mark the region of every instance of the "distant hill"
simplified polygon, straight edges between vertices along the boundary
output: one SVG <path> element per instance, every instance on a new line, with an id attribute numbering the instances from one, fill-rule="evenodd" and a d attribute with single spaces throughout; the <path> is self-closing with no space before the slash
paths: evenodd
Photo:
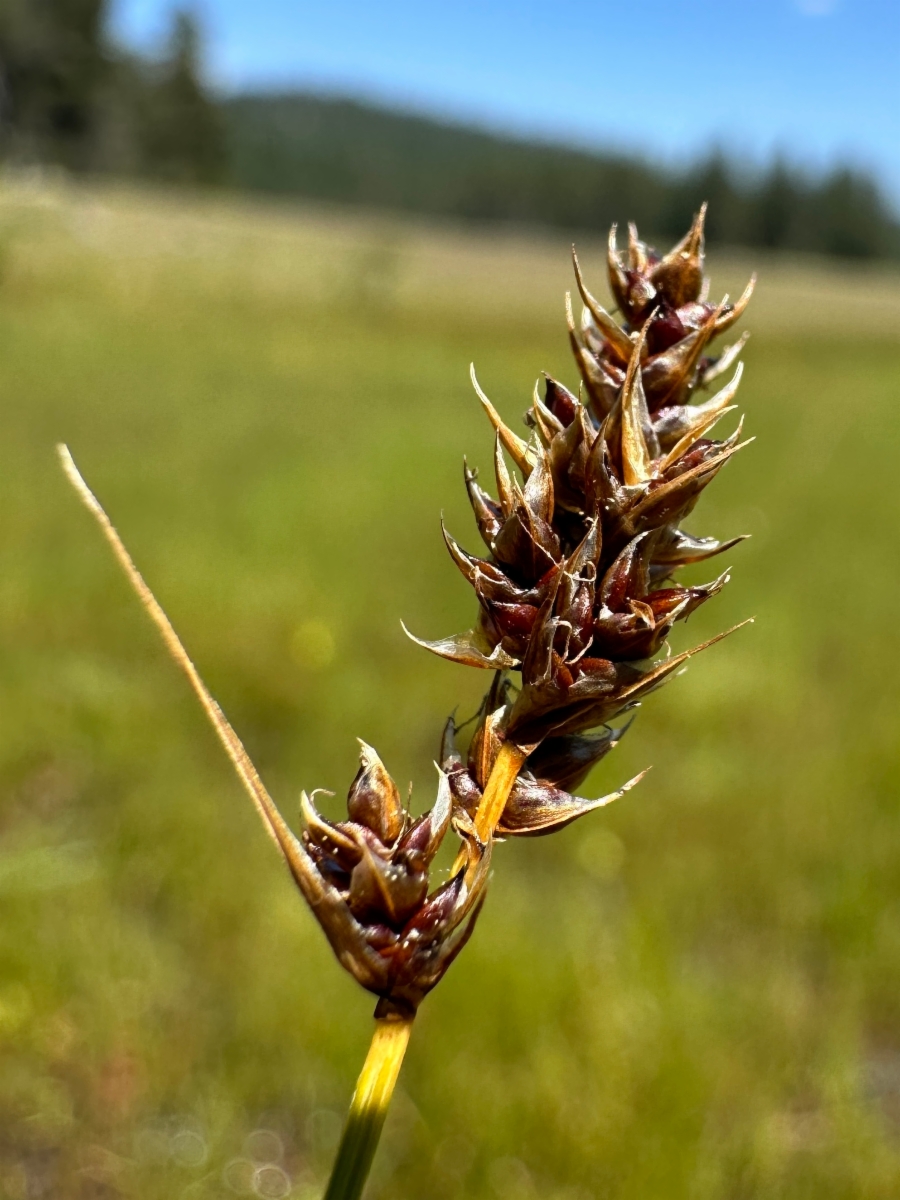
<path id="1" fill-rule="evenodd" d="M 614 221 L 635 220 L 642 229 L 664 240 L 679 237 L 702 199 L 711 201 L 707 236 L 712 242 L 801 250 L 856 257 L 900 256 L 900 226 L 871 179 L 846 167 L 822 178 L 810 179 L 786 163 L 776 162 L 762 175 L 747 179 L 718 154 L 682 173 L 668 172 L 636 157 L 500 136 L 476 129 L 342 99 L 330 99 L 303 93 L 239 95 L 221 102 L 228 158 L 227 182 L 239 188 L 484 221 L 516 222 L 582 231 L 603 231 Z"/>
<path id="2" fill-rule="evenodd" d="M 74 173 L 140 177 L 175 183 L 230 187 L 475 220 L 549 226 L 575 232 L 601 232 L 614 220 L 636 219 L 643 232 L 662 242 L 680 236 L 703 198 L 711 201 L 708 235 L 712 242 L 808 251 L 855 257 L 900 257 L 899 221 L 867 176 L 846 168 L 815 179 L 780 161 L 753 177 L 719 155 L 674 172 L 634 156 L 511 137 L 349 100 L 298 92 L 215 97 L 205 80 L 202 36 L 196 22 L 179 5 L 172 11 L 168 41 L 156 54 L 146 55 L 118 46 L 109 25 L 114 0 L 0 0 L 0 162 L 14 165 L 57 164 Z"/>

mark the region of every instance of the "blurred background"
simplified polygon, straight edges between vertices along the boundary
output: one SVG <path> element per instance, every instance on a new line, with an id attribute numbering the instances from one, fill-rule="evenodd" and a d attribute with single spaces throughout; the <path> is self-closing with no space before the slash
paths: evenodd
<path id="1" fill-rule="evenodd" d="M 689 523 L 695 534 L 754 535 L 732 553 L 733 583 L 672 639 L 679 650 L 751 614 L 757 622 L 703 657 L 640 710 L 633 729 L 583 789 L 598 795 L 653 763 L 640 789 L 556 836 L 499 846 L 491 893 L 474 940 L 421 1012 L 368 1193 L 372 1200 L 728 1200 L 900 1195 L 900 846 L 897 653 L 900 318 L 900 12 L 890 0 L 763 0 L 751 6 L 688 0 L 630 6 L 487 2 L 434 5 L 215 0 L 182 12 L 163 0 L 0 0 L 0 384 L 3 400 L 0 477 L 0 1196 L 14 1200 L 152 1200 L 319 1196 L 370 1032 L 371 1002 L 338 967 L 283 870 L 195 704 L 54 462 L 53 443 L 67 440 L 290 820 L 301 788 L 330 787 L 335 816 L 356 769 L 357 735 L 376 746 L 418 813 L 431 804 L 440 729 L 449 711 L 474 712 L 487 679 L 416 649 L 398 625 L 434 638 L 469 626 L 473 599 L 443 549 L 438 519 L 474 548 L 460 462 L 489 465 L 492 439 L 467 381 L 468 363 L 516 429 L 540 370 L 575 384 L 562 314 L 573 238 L 593 289 L 604 298 L 604 239 L 610 221 L 632 219 L 664 249 L 709 199 L 709 266 L 716 299 L 760 271 L 741 397 L 755 441 L 714 484 Z"/>

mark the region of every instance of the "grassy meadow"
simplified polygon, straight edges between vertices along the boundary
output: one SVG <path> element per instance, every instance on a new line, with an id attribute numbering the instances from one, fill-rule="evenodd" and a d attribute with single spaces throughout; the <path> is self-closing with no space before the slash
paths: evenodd
<path id="1" fill-rule="evenodd" d="M 403 638 L 400 620 L 427 638 L 468 627 L 474 600 L 441 544 L 439 513 L 465 545 L 477 545 L 462 486 L 461 458 L 489 467 L 492 438 L 467 381 L 468 364 L 516 428 L 542 368 L 573 382 L 561 300 L 570 275 L 565 240 L 148 193 L 16 181 L 0 186 L 0 679 L 0 1195 L 9 1200 L 225 1200 L 227 1196 L 318 1197 L 370 1032 L 372 1001 L 339 968 L 283 869 L 195 703 L 57 467 L 52 445 L 66 440 L 291 821 L 301 787 L 333 789 L 336 814 L 356 769 L 356 736 L 374 744 L 418 811 L 430 805 L 440 730 L 449 711 L 474 712 L 488 677 L 431 657 Z M 553 837 L 500 845 L 489 899 L 472 943 L 421 1012 L 368 1193 L 370 1200 L 884 1200 L 900 1195 L 900 697 L 897 598 L 900 581 L 900 276 L 887 270 L 763 259 L 741 398 L 755 442 L 716 480 L 688 524 L 693 533 L 754 535 L 730 554 L 733 582 L 673 639 L 679 650 L 751 614 L 757 619 L 644 704 L 630 733 L 584 788 L 599 795 L 651 763 L 651 775 L 622 801 Z M 741 288 L 749 263 L 712 255 L 713 293 Z M 579 247 L 589 278 L 604 295 L 601 245 Z"/>

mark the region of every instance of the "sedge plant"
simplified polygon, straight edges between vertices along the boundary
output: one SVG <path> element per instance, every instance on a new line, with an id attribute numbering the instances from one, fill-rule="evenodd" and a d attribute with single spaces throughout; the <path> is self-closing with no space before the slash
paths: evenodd
<path id="1" fill-rule="evenodd" d="M 732 409 L 743 367 L 737 362 L 746 337 L 713 355 L 710 344 L 739 320 L 751 296 L 753 279 L 737 302 L 710 302 L 703 272 L 705 205 L 682 240 L 664 256 L 654 252 L 630 225 L 627 252 L 621 255 L 611 230 L 607 263 L 612 312 L 589 292 L 573 253 L 576 284 L 583 308 L 579 323 L 566 296 L 569 338 L 581 379 L 577 394 L 549 376 L 536 386 L 523 437 L 506 426 L 472 374 L 475 390 L 494 430 L 495 498 L 482 488 L 477 472 L 465 465 L 465 484 L 485 551 L 475 556 L 443 531 L 450 556 L 477 596 L 477 620 L 466 633 L 418 644 L 447 659 L 490 672 L 491 680 L 464 754 L 457 746 L 458 729 L 451 717 L 442 733 L 436 801 L 428 812 L 414 820 L 375 750 L 361 742 L 361 765 L 348 793 L 346 821 L 329 822 L 316 810 L 315 793 L 301 796 L 303 828 L 297 836 L 282 818 L 234 730 L 208 691 L 177 635 L 64 446 L 59 448 L 66 473 L 104 533 L 137 594 L 199 699 L 295 882 L 341 963 L 360 985 L 377 996 L 374 1037 L 355 1090 L 325 1200 L 354 1200 L 362 1194 L 418 1008 L 470 938 L 485 898 L 495 843 L 504 838 L 549 834 L 622 796 L 641 776 L 600 799 L 581 798 L 576 789 L 625 732 L 612 723 L 724 634 L 676 655 L 666 651 L 670 630 L 725 587 L 727 572 L 702 585 L 682 586 L 674 578 L 678 569 L 713 557 L 739 543 L 694 536 L 682 527 L 704 489 L 742 446 L 741 427 L 722 441 L 707 435 Z M 449 876 L 432 887 L 431 865 L 448 835 L 460 844 Z M 698 397 L 734 366 L 730 380 L 707 399 Z"/>

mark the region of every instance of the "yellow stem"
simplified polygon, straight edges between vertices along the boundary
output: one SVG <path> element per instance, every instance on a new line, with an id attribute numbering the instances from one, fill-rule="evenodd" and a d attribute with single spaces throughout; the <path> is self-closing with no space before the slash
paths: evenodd
<path id="1" fill-rule="evenodd" d="M 500 820 L 510 793 L 514 785 L 519 772 L 527 757 L 527 752 L 515 743 L 507 740 L 501 747 L 479 804 L 475 819 L 476 830 L 481 840 L 485 841 L 494 831 Z"/>
<path id="2" fill-rule="evenodd" d="M 324 1200 L 358 1200 L 365 1184 L 400 1070 L 414 1021 L 411 1017 L 377 1019 L 371 1044 L 355 1089 L 348 1116 Z"/>
<path id="3" fill-rule="evenodd" d="M 475 825 L 479 838 L 484 842 L 492 835 L 501 818 L 510 793 L 528 753 L 515 743 L 507 741 L 501 747 L 476 812 Z M 456 874 L 466 863 L 466 850 L 461 848 L 450 874 Z"/>
<path id="4" fill-rule="evenodd" d="M 324 1200 L 358 1200 L 364 1187 L 411 1033 L 413 1018 L 377 1020 L 374 1036 L 355 1090 L 348 1117 Z M 476 830 L 481 841 L 487 841 L 499 822 L 517 776 L 529 752 L 509 740 L 501 746 L 474 818 Z M 454 868 L 454 872 L 466 862 L 462 851 Z"/>
<path id="5" fill-rule="evenodd" d="M 113 524 L 79 472 L 67 447 L 61 444 L 57 449 L 65 473 L 82 502 L 95 519 L 141 603 L 159 632 L 170 655 L 186 676 L 267 829 L 296 878 L 300 873 L 297 857 L 296 839 L 280 815 L 243 745 L 219 706 L 209 692 L 168 618 L 135 565 Z"/>

